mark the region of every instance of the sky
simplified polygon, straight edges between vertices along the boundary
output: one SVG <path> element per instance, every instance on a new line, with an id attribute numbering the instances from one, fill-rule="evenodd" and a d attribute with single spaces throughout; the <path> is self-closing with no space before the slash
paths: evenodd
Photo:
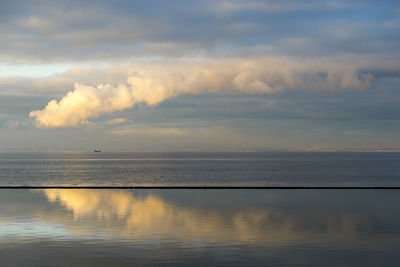
<path id="1" fill-rule="evenodd" d="M 0 2 L 0 152 L 37 151 L 140 151 L 400 151 L 400 1 L 344 0 L 307 1 L 301 0 L 220 0 L 189 0 L 107 1 L 15 0 Z"/>

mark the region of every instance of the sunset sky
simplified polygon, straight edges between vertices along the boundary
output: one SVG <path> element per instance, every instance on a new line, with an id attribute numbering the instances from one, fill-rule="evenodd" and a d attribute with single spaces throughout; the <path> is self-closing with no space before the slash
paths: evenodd
<path id="1" fill-rule="evenodd" d="M 102 1 L 15 0 L 0 1 L 0 152 L 23 151 L 91 151 L 96 148 L 106 151 L 353 151 L 400 150 L 400 1 L 341 0 L 309 1 L 216 0 Z"/>

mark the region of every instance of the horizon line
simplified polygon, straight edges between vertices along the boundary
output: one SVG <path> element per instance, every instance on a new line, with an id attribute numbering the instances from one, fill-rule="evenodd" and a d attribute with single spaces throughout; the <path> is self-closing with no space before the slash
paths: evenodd
<path id="1" fill-rule="evenodd" d="M 255 189 L 274 190 L 278 189 L 285 190 L 400 190 L 400 186 L 206 186 L 208 185 L 202 186 L 31 186 L 27 185 L 15 186 L 0 186 L 0 190 L 3 189 L 128 189 L 132 190 L 139 189 L 200 189 L 204 190 L 211 189 L 251 189 L 251 190 Z"/>
<path id="2" fill-rule="evenodd" d="M 46 151 L 36 151 L 32 150 L 30 151 L 16 150 L 4 151 L 0 151 L 0 154 L 5 153 L 69 153 L 73 154 L 94 153 L 98 154 L 105 153 L 297 153 L 295 152 L 302 153 L 314 153 L 318 152 L 329 153 L 334 153 L 339 152 L 344 153 L 348 152 L 349 153 L 355 152 L 364 153 L 369 153 L 373 152 L 382 153 L 399 153 L 400 149 L 361 149 L 357 150 L 276 150 L 254 151 L 223 151 L 225 150 L 217 151 L 195 151 L 197 150 L 189 151 L 150 151 L 152 150 L 146 151 L 121 151 L 111 150 L 109 151 L 105 150 L 101 150 L 100 153 L 93 150 L 70 150 L 50 151 L 52 150 Z"/>

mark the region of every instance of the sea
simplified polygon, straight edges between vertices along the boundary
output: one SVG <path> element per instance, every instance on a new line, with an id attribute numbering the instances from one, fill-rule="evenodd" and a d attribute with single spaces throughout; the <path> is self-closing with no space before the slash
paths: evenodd
<path id="1" fill-rule="evenodd" d="M 400 186 L 400 153 L 369 153 L 365 152 L 355 153 L 320 152 L 316 153 L 309 152 L 255 153 L 117 153 L 86 153 L 0 153 L 0 185 L 7 186 L 21 185 L 34 186 L 44 185 L 55 186 L 67 185 L 72 186 L 209 186 Z"/>
<path id="2" fill-rule="evenodd" d="M 400 261 L 400 189 L 394 189 L 400 185 L 400 153 L 163 153 L 30 153 L 0 154 L 0 218 L 0 266 L 239 266 L 397 266 Z M 299 186 L 297 189 L 231 189 L 236 186 L 272 187 L 277 186 Z M 126 186 L 126 189 L 92 189 L 81 186 Z M 336 187 L 344 186 L 348 189 L 298 189 L 309 186 Z M 201 189 L 177 189 L 170 186 L 205 186 Z M 7 189 L 3 187 L 22 186 L 41 186 L 41 188 Z M 162 189 L 134 188 L 135 185 L 169 187 Z M 228 189 L 209 189 L 214 185 L 232 187 Z M 371 189 L 371 186 L 385 187 L 390 189 Z M 349 187 L 369 187 L 369 189 L 349 189 Z M 77 187 L 67 190 L 61 186 Z"/>

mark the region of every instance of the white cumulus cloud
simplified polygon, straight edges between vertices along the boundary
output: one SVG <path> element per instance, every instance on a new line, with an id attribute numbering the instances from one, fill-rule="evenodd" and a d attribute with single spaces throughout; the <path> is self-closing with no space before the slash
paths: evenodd
<path id="1" fill-rule="evenodd" d="M 361 63 L 327 63 L 323 61 L 302 62 L 281 58 L 270 58 L 257 60 L 230 59 L 213 61 L 156 63 L 131 66 L 125 83 L 114 84 L 108 83 L 95 86 L 78 83 L 74 83 L 74 89 L 66 94 L 62 99 L 50 101 L 44 109 L 30 112 L 30 117 L 34 118 L 36 126 L 53 128 L 60 127 L 71 127 L 87 124 L 89 119 L 98 117 L 103 114 L 131 108 L 139 103 L 144 103 L 150 106 L 156 105 L 168 99 L 184 94 L 218 93 L 269 94 L 284 90 L 324 90 L 363 89 L 369 87 L 373 78 L 372 74 L 360 74 L 360 69 L 368 67 Z"/>

